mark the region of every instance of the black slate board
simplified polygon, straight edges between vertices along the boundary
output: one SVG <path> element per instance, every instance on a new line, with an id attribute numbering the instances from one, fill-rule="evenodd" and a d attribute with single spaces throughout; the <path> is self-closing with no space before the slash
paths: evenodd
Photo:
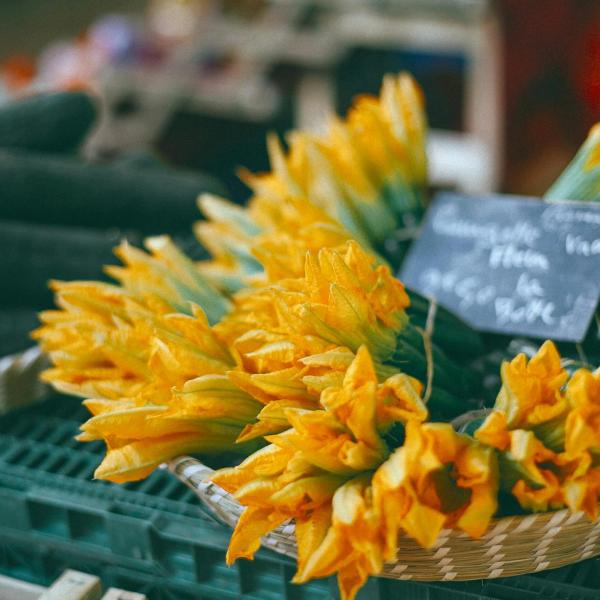
<path id="1" fill-rule="evenodd" d="M 512 196 L 469 197 L 457 194 L 443 193 L 436 197 L 426 216 L 420 237 L 413 245 L 402 267 L 400 278 L 409 287 L 425 295 L 436 298 L 439 303 L 479 330 L 574 342 L 580 342 L 588 329 L 600 295 L 600 204 L 568 202 L 545 203 L 535 199 Z"/>

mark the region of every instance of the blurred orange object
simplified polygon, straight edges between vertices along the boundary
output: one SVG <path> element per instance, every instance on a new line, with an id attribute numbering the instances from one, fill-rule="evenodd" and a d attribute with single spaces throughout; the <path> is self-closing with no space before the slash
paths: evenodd
<path id="1" fill-rule="evenodd" d="M 25 89 L 33 79 L 36 73 L 36 69 L 34 61 L 30 57 L 23 55 L 16 55 L 9 58 L 0 65 L 0 74 L 6 88 L 11 92 L 16 93 Z"/>

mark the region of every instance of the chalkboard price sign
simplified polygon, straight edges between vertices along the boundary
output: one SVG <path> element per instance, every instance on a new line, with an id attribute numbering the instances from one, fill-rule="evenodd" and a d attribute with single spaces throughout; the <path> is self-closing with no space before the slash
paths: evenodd
<path id="1" fill-rule="evenodd" d="M 413 245 L 404 263 L 400 277 L 407 286 L 433 298 L 479 330 L 575 342 L 581 341 L 588 329 L 600 296 L 600 205 L 571 202 L 549 203 L 513 196 L 494 196 L 473 198 L 456 194 L 445 193 L 437 196 L 427 214 L 420 237 Z"/>

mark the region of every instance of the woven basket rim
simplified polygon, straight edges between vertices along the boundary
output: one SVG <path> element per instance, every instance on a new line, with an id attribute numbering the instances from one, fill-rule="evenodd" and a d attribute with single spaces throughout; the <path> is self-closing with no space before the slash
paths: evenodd
<path id="1" fill-rule="evenodd" d="M 381 577 L 402 580 L 429 581 L 476 580 L 528 574 L 562 566 L 600 555 L 600 520 L 592 523 L 582 512 L 572 513 L 567 507 L 542 513 L 497 517 L 492 519 L 488 528 L 481 538 L 475 540 L 463 532 L 452 529 L 442 529 L 433 548 L 425 550 L 405 534 L 399 536 L 397 561 L 385 565 Z M 171 460 L 167 467 L 181 481 L 193 490 L 217 519 L 233 528 L 244 508 L 228 493 L 207 478 L 215 471 L 194 457 L 182 456 Z M 288 522 L 262 538 L 263 546 L 292 558 L 297 557 L 293 523 Z"/>

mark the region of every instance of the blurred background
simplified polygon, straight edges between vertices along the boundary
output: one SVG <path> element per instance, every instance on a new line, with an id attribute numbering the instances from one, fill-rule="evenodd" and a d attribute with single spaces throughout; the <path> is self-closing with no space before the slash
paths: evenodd
<path id="1" fill-rule="evenodd" d="M 124 237 L 139 246 L 145 235 L 167 233 L 195 260 L 207 255 L 191 233 L 191 223 L 201 217 L 195 202 L 199 192 L 210 191 L 242 203 L 250 193 L 238 176 L 241 167 L 256 172 L 268 169 L 265 137 L 271 130 L 283 135 L 294 127 L 320 131 L 332 112 L 344 113 L 358 93 L 378 93 L 384 74 L 409 70 L 424 89 L 429 123 L 430 182 L 433 188 L 475 193 L 500 192 L 541 196 L 568 163 L 595 121 L 600 120 L 600 2 L 594 0 L 328 0 L 35 0 L 0 3 L 0 281 L 11 283 L 0 287 L 0 356 L 30 347 L 29 331 L 37 325 L 37 311 L 53 305 L 48 279 L 102 278 L 101 265 L 116 262 L 111 249 Z M 43 96 L 39 92 L 75 92 Z"/>
<path id="2" fill-rule="evenodd" d="M 90 88 L 104 100 L 101 122 L 85 151 L 91 156 L 108 158 L 128 150 L 151 146 L 172 164 L 211 173 L 227 184 L 232 195 L 241 200 L 247 192 L 234 173 L 241 166 L 256 170 L 266 169 L 265 134 L 272 129 L 282 133 L 294 127 L 318 129 L 329 111 L 345 112 L 355 94 L 378 91 L 383 73 L 406 69 L 413 73 L 425 91 L 431 128 L 430 145 L 432 184 L 473 192 L 496 191 L 540 195 L 567 164 L 593 122 L 600 117 L 600 4 L 595 0 L 398 0 L 86 0 L 0 2 L 0 102 L 38 90 Z"/>

